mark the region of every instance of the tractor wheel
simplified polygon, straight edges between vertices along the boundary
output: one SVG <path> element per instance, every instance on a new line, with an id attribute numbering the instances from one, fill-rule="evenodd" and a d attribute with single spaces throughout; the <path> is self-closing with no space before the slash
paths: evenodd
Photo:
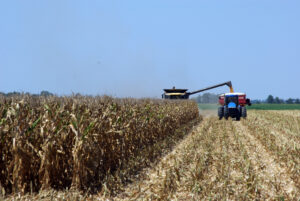
<path id="1" fill-rule="evenodd" d="M 224 107 L 224 117 L 227 121 L 229 117 L 229 111 L 228 107 Z"/>
<path id="2" fill-rule="evenodd" d="M 218 112 L 219 120 L 221 120 L 223 118 L 224 114 L 224 107 L 220 107 L 218 108 Z"/>
<path id="3" fill-rule="evenodd" d="M 246 107 L 242 107 L 241 116 L 244 118 L 248 117 L 247 116 L 247 108 Z"/>
<path id="4" fill-rule="evenodd" d="M 236 117 L 236 121 L 240 121 L 241 115 L 242 114 L 238 114 Z"/>

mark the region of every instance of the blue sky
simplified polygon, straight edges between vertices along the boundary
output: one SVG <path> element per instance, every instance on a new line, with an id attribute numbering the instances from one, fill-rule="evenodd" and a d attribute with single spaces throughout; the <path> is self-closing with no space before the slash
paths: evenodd
<path id="1" fill-rule="evenodd" d="M 98 95 L 106 94 L 121 97 L 160 97 L 162 89 L 174 86 L 194 90 L 229 80 L 233 82 L 235 91 L 246 92 L 250 98 L 265 98 L 269 93 L 283 98 L 300 97 L 300 1 L 255 0 L 219 1 L 209 0 L 197 1 L 185 0 L 118 1 L 110 0 L 105 1 L 95 0 L 84 1 L 68 0 L 55 0 L 41 1 L 33 0 L 0 1 L 0 92 L 17 91 L 38 93 L 44 89 L 60 95 L 75 93 Z M 210 91 L 215 93 L 228 92 L 227 87 Z"/>

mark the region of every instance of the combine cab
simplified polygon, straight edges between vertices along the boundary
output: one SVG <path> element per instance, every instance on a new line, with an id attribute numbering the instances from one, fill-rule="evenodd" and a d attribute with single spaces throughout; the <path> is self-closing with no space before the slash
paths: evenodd
<path id="1" fill-rule="evenodd" d="M 224 93 L 226 94 L 221 94 L 219 97 L 219 104 L 221 105 L 218 109 L 218 113 L 219 119 L 222 119 L 223 117 L 227 120 L 230 117 L 235 118 L 239 121 L 241 117 L 246 118 L 247 116 L 247 112 L 246 105 L 251 105 L 250 100 L 251 99 L 246 99 L 246 94 L 244 93 Z"/>
<path id="2" fill-rule="evenodd" d="M 187 99 L 189 98 L 189 94 L 187 92 L 188 89 L 177 89 L 174 87 L 171 89 L 164 89 L 165 94 L 162 94 L 162 98 L 165 99 Z"/>

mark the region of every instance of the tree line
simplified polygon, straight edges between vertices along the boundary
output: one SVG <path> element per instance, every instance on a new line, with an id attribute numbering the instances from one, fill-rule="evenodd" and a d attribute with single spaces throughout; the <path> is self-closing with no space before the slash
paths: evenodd
<path id="1" fill-rule="evenodd" d="M 38 96 L 53 96 L 54 94 L 48 91 L 41 91 L 40 94 L 31 94 L 27 92 L 26 93 L 22 93 L 14 91 L 15 92 L 10 92 L 6 93 L 0 92 L 0 95 L 8 97 L 22 95 Z"/>
<path id="2" fill-rule="evenodd" d="M 192 98 L 198 103 L 218 103 L 218 97 L 220 97 L 216 94 L 210 93 L 204 93 L 197 96 L 198 97 Z"/>
<path id="3" fill-rule="evenodd" d="M 274 97 L 273 95 L 269 95 L 265 100 L 252 100 L 252 102 L 258 104 L 262 103 L 275 104 L 300 104 L 300 99 L 298 98 L 295 99 L 295 98 L 282 99 L 278 97 Z"/>

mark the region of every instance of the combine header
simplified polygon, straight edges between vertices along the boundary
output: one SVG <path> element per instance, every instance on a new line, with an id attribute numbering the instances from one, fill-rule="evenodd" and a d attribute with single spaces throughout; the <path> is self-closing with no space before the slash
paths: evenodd
<path id="1" fill-rule="evenodd" d="M 247 110 L 245 106 L 247 105 L 251 106 L 250 99 L 246 99 L 246 94 L 244 93 L 234 93 L 234 92 L 231 81 L 228 81 L 223 83 L 204 88 L 196 91 L 190 92 L 186 92 L 189 90 L 187 89 L 177 89 L 174 87 L 171 89 L 164 89 L 164 94 L 162 94 L 162 98 L 165 99 L 189 99 L 189 96 L 194 94 L 213 89 L 219 87 L 227 85 L 230 89 L 230 93 L 225 93 L 220 95 L 219 98 L 219 104 L 221 105 L 218 109 L 218 113 L 219 119 L 222 119 L 223 117 L 227 120 L 229 117 L 236 118 L 236 120 L 240 120 L 241 117 L 246 118 L 247 116 Z"/>

